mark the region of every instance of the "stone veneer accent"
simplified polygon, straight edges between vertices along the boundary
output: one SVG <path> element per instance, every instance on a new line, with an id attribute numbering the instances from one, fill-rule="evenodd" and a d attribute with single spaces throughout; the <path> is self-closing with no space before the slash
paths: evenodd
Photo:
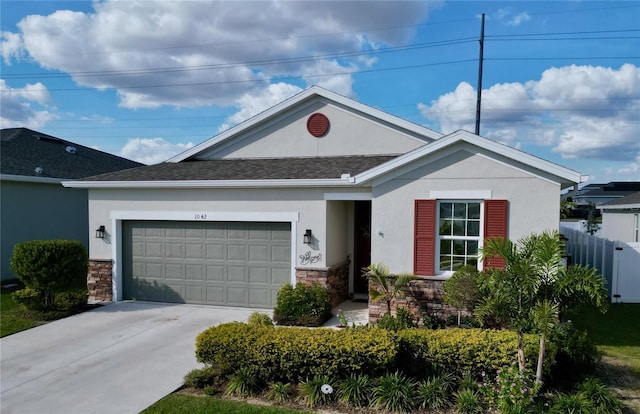
<path id="1" fill-rule="evenodd" d="M 349 267 L 350 261 L 348 260 L 330 267 L 320 268 L 296 267 L 296 279 L 297 283 L 311 284 L 315 282 L 327 289 L 332 307 L 336 307 L 348 299 L 348 285 Z"/>
<path id="2" fill-rule="evenodd" d="M 413 281 L 404 289 L 405 293 L 405 297 L 401 299 L 393 299 L 391 303 L 391 311 L 394 315 L 397 308 L 408 308 L 420 324 L 425 313 L 429 315 L 434 315 L 440 318 L 446 318 L 453 314 L 457 314 L 457 310 L 445 304 L 443 298 L 443 290 L 444 280 L 432 279 L 425 278 Z M 369 323 L 375 323 L 381 315 L 387 312 L 386 300 L 375 303 L 369 301 Z"/>
<path id="3" fill-rule="evenodd" d="M 91 302 L 109 302 L 113 300 L 112 281 L 112 271 L 113 265 L 112 260 L 93 259 L 89 259 L 88 266 L 87 285 L 89 293 L 88 300 Z"/>

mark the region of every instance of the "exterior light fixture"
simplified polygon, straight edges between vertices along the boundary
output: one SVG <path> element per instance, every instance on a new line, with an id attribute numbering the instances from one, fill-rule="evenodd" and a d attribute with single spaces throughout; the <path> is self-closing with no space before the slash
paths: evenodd
<path id="1" fill-rule="evenodd" d="M 306 229 L 303 239 L 304 244 L 311 244 L 312 240 L 312 233 L 311 229 Z"/>
<path id="2" fill-rule="evenodd" d="M 105 226 L 101 224 L 95 232 L 95 237 L 99 239 L 104 239 L 105 237 Z"/>

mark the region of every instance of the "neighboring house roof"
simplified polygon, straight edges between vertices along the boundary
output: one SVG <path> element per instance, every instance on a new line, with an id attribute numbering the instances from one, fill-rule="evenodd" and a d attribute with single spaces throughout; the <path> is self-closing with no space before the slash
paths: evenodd
<path id="1" fill-rule="evenodd" d="M 445 134 L 426 128 L 364 104 L 317 86 L 312 86 L 270 108 L 199 144 L 166 161 L 169 162 L 179 162 L 189 159 L 196 159 L 200 155 L 232 139 L 242 133 L 259 125 L 267 124 L 270 120 L 274 119 L 279 115 L 292 108 L 301 106 L 307 103 L 316 102 L 318 99 L 333 103 L 376 119 L 381 122 L 387 123 L 399 130 L 404 130 L 426 143 L 441 137 Z"/>
<path id="2" fill-rule="evenodd" d="M 58 182 L 62 179 L 76 179 L 108 172 L 142 166 L 143 164 L 87 147 L 45 134 L 25 128 L 10 128 L 0 130 L 0 172 L 2 179 L 28 181 Z"/>
<path id="3" fill-rule="evenodd" d="M 573 196 L 573 200 L 579 203 L 582 201 L 590 199 L 604 199 L 621 198 L 640 190 L 640 182 L 634 181 L 629 181 L 627 182 L 611 182 L 604 184 L 591 184 L 582 188 Z"/>
<path id="4" fill-rule="evenodd" d="M 640 191 L 639 191 L 626 196 L 609 202 L 601 205 L 599 208 L 604 210 L 608 210 L 635 209 L 640 209 Z"/>

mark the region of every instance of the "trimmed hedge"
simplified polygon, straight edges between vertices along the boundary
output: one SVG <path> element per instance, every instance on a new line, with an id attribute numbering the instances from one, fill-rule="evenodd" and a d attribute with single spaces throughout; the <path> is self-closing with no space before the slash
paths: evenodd
<path id="1" fill-rule="evenodd" d="M 273 314 L 273 319 L 277 324 L 287 326 L 303 326 L 318 327 L 331 318 L 331 305 L 327 290 L 316 282 L 309 285 L 302 283 L 298 283 L 295 287 L 290 284 L 283 285 L 278 292 L 276 303 Z"/>
<path id="2" fill-rule="evenodd" d="M 393 332 L 376 327 L 340 330 L 327 329 L 283 328 L 249 325 L 242 323 L 232 323 L 209 328 L 200 334 L 196 341 L 196 355 L 199 362 L 213 366 L 228 375 L 244 367 L 251 367 L 263 383 L 279 381 L 299 383 L 317 376 L 327 376 L 337 380 L 347 378 L 353 374 L 365 374 L 374 376 L 395 370 L 399 370 L 410 376 L 423 377 L 440 368 L 460 377 L 468 373 L 479 375 L 481 371 L 493 374 L 499 369 L 507 367 L 517 360 L 517 336 L 515 332 L 474 329 L 421 330 L 410 329 Z M 536 363 L 538 340 L 535 335 L 527 335 L 525 351 L 529 367 Z M 545 366 L 548 370 L 553 363 L 556 350 L 555 344 L 547 343 Z"/>
<path id="3" fill-rule="evenodd" d="M 199 335 L 196 341 L 196 355 L 199 362 L 215 366 L 227 373 L 232 373 L 243 367 L 251 367 L 264 382 L 282 381 L 299 383 L 317 376 L 326 376 L 337 379 L 348 377 L 354 372 L 376 375 L 392 368 L 397 351 L 397 345 L 391 332 L 377 328 L 337 330 L 330 329 L 280 328 L 250 325 L 242 323 L 230 323 L 207 329 Z"/>
<path id="4" fill-rule="evenodd" d="M 504 330 L 466 329 L 450 328 L 452 329 L 435 330 L 413 329 L 397 331 L 400 352 L 397 361 L 399 368 L 413 375 L 421 371 L 439 367 L 460 377 L 468 373 L 477 376 L 483 371 L 493 374 L 498 370 L 509 366 L 517 360 L 517 333 Z M 539 340 L 537 335 L 525 335 L 525 359 L 529 367 L 534 367 L 537 361 Z M 557 348 L 555 344 L 547 342 L 545 357 L 545 371 L 549 371 L 554 363 Z"/>

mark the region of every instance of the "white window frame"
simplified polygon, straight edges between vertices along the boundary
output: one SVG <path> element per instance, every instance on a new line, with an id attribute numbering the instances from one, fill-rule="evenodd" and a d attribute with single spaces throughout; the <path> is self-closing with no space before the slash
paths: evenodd
<path id="1" fill-rule="evenodd" d="M 640 214 L 634 214 L 634 242 L 640 242 Z"/>
<path id="2" fill-rule="evenodd" d="M 478 249 L 483 248 L 484 220 L 484 199 L 457 199 L 436 199 L 436 225 L 435 256 L 434 260 L 436 269 L 436 274 L 446 276 L 452 275 L 455 271 L 440 269 L 440 243 L 442 239 L 449 240 L 455 239 L 464 240 L 478 240 Z M 480 203 L 480 221 L 479 234 L 477 237 L 461 236 L 455 236 L 443 237 L 439 234 L 440 222 L 440 203 Z M 480 272 L 483 267 L 483 263 L 478 255 L 477 267 Z"/>

